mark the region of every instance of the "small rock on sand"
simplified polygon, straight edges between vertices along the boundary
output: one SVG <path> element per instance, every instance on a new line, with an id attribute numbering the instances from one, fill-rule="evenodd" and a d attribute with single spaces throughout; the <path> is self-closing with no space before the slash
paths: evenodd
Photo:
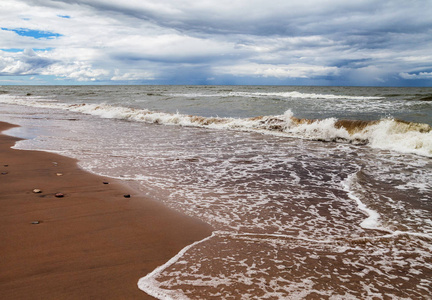
<path id="1" fill-rule="evenodd" d="M 64 194 L 62 193 L 57 193 L 56 192 L 55 197 L 59 198 L 64 197 Z"/>
<path id="2" fill-rule="evenodd" d="M 56 173 L 57 176 L 62 176 L 64 174 L 60 173 Z"/>
<path id="3" fill-rule="evenodd" d="M 31 224 L 39 224 L 42 222 L 40 221 L 32 221 Z"/>
<path id="4" fill-rule="evenodd" d="M 109 184 L 109 182 L 105 181 L 104 180 L 103 184 Z"/>
<path id="5" fill-rule="evenodd" d="M 33 189 L 33 193 L 40 193 L 43 192 L 39 189 Z"/>
<path id="6" fill-rule="evenodd" d="M 130 194 L 126 194 L 125 193 L 124 198 L 130 198 L 132 196 Z"/>

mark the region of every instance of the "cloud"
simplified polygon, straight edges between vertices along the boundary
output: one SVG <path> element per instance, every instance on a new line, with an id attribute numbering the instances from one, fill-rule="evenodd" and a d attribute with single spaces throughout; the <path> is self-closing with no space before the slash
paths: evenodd
<path id="1" fill-rule="evenodd" d="M 252 63 L 246 64 L 232 66 L 214 67 L 216 73 L 228 74 L 236 76 L 270 77 L 283 78 L 310 78 L 334 75 L 337 75 L 339 71 L 337 67 L 332 67 L 318 66 L 302 64 L 283 65 L 261 64 Z"/>
<path id="2" fill-rule="evenodd" d="M 167 80 L 184 83 L 205 82 L 205 78 L 212 78 L 212 82 L 231 83 L 225 78 L 231 78 L 233 83 L 248 82 L 246 78 L 263 79 L 267 83 L 292 83 L 297 78 L 314 85 L 316 79 L 325 77 L 330 84 L 400 84 L 428 78 L 427 74 L 432 68 L 430 52 L 432 45 L 432 7 L 423 0 L 404 1 L 386 0 L 381 1 L 367 0 L 352 1 L 334 0 L 323 1 L 313 0 L 294 1 L 278 0 L 210 0 L 206 1 L 184 0 L 129 0 L 2 0 L 0 6 L 2 17 L 0 64 L 1 74 L 29 75 L 52 75 L 64 80 L 77 81 L 152 81 L 156 83 L 171 83 Z M 37 55 L 31 60 L 29 55 L 20 53 L 20 49 L 34 49 Z M 35 49 L 49 49 L 41 52 Z"/>
<path id="3" fill-rule="evenodd" d="M 68 63 L 64 61 L 54 58 L 56 54 L 49 51 L 39 51 L 36 53 L 32 48 L 28 48 L 20 53 L 11 53 L 7 56 L 0 56 L 0 75 L 5 76 L 42 75 L 52 75 L 64 79 L 76 80 L 80 82 L 85 81 L 94 81 L 103 78 L 108 78 L 110 71 L 98 68 L 94 68 L 91 64 L 80 61 L 73 61 Z"/>
<path id="4" fill-rule="evenodd" d="M 220 58 L 227 53 L 232 53 L 240 50 L 235 50 L 235 44 L 224 41 L 217 41 L 210 39 L 193 37 L 172 33 L 170 34 L 161 34 L 157 36 L 138 35 L 134 36 L 130 40 L 130 36 L 122 37 L 112 41 L 108 41 L 106 45 L 110 47 L 106 51 L 114 59 L 159 61 L 162 62 L 175 62 L 179 63 L 209 61 Z"/>
<path id="5" fill-rule="evenodd" d="M 111 77 L 111 80 L 116 81 L 129 81 L 148 80 L 152 80 L 155 78 L 155 74 L 151 72 L 146 72 L 142 70 L 137 70 L 131 73 L 123 73 L 120 70 L 116 69 L 114 73 L 114 76 Z"/>
<path id="6" fill-rule="evenodd" d="M 109 71 L 102 69 L 95 69 L 92 65 L 81 62 L 76 62 L 68 64 L 61 64 L 59 63 L 51 65 L 40 73 L 42 75 L 53 75 L 60 78 L 72 79 L 79 82 L 88 81 L 94 81 L 99 80 L 105 77 L 109 76 Z"/>
<path id="7" fill-rule="evenodd" d="M 174 28 L 180 30 L 207 33 L 273 35 L 289 35 L 305 36 L 313 32 L 317 34 L 328 33 L 353 32 L 366 34 L 377 31 L 386 32 L 417 32 L 425 29 L 425 25 L 430 24 L 430 15 L 431 9 L 422 1 L 412 1 L 408 4 L 403 1 L 375 1 L 371 0 L 351 1 L 334 0 L 322 1 L 310 0 L 296 1 L 274 0 L 270 2 L 265 0 L 221 0 L 215 1 L 173 0 L 160 1 L 148 0 L 132 0 L 128 1 L 108 0 L 39 0 L 32 3 L 54 7 L 65 7 L 70 4 L 88 8 L 117 18 L 121 15 L 147 21 L 162 27 Z"/>
<path id="8" fill-rule="evenodd" d="M 421 72 L 417 74 L 401 73 L 399 74 L 402 78 L 411 80 L 418 79 L 432 79 L 432 72 Z"/>
<path id="9" fill-rule="evenodd" d="M 14 53 L 12 52 L 7 55 L 0 56 L 0 75 L 30 75 L 39 74 L 43 70 L 56 62 L 56 60 L 50 58 L 37 55 L 31 48 L 27 48 L 21 53 Z"/>

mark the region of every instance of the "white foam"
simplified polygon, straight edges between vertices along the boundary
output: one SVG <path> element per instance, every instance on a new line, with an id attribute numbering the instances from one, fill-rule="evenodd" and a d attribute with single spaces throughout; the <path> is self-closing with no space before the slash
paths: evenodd
<path id="1" fill-rule="evenodd" d="M 204 242 L 214 237 L 216 233 L 213 231 L 212 235 L 202 240 L 196 242 L 184 248 L 175 256 L 163 265 L 158 267 L 153 271 L 138 281 L 138 288 L 150 295 L 158 299 L 164 300 L 179 299 L 177 300 L 185 299 L 189 299 L 179 291 L 172 291 L 160 288 L 160 287 L 155 278 L 160 274 L 166 269 L 180 260 L 181 257 L 189 250 L 195 246 Z"/>
<path id="2" fill-rule="evenodd" d="M 415 124 L 414 126 L 421 127 L 419 128 L 413 128 L 413 125 L 397 121 L 390 119 L 383 119 L 378 124 L 372 125 L 363 132 L 363 134 L 369 141 L 371 147 L 376 148 L 396 151 L 406 153 L 413 153 L 430 157 L 432 156 L 432 132 L 429 126 L 425 124 Z"/>
<path id="3" fill-rule="evenodd" d="M 367 207 L 356 194 L 353 188 L 355 184 L 355 180 L 357 176 L 357 171 L 356 173 L 350 174 L 345 180 L 341 182 L 343 189 L 347 192 L 349 197 L 357 203 L 358 207 L 361 211 L 365 212 L 368 217 L 363 221 L 359 224 L 362 228 L 371 229 L 388 230 L 380 226 L 380 215 L 378 212 Z"/>
<path id="4" fill-rule="evenodd" d="M 432 235 L 429 234 L 416 232 L 402 231 L 397 230 L 392 233 L 391 234 L 378 237 L 376 238 L 393 238 L 399 236 L 410 236 L 415 237 L 432 240 Z"/>

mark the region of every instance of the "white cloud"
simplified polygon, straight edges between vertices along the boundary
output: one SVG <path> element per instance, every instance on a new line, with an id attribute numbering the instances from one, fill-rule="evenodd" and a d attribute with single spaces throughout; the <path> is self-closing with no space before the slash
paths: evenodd
<path id="1" fill-rule="evenodd" d="M 215 67 L 214 70 L 217 73 L 228 74 L 236 76 L 270 77 L 283 78 L 312 78 L 322 76 L 336 75 L 339 71 L 337 67 L 330 67 L 309 65 L 301 64 L 281 65 L 263 64 L 252 63 L 248 64 L 243 64 L 231 66 Z"/>
<path id="2" fill-rule="evenodd" d="M 118 69 L 114 71 L 115 75 L 111 77 L 111 80 L 116 81 L 128 81 L 133 80 L 131 81 L 140 80 L 151 80 L 155 79 L 155 74 L 151 72 L 147 72 L 142 70 L 136 70 L 133 72 L 123 73 L 119 70 Z"/>
<path id="3" fill-rule="evenodd" d="M 100 80 L 106 78 L 111 73 L 107 70 L 101 69 L 97 69 L 93 68 L 90 64 L 85 64 L 87 63 L 77 61 L 69 64 L 63 64 L 59 63 L 51 65 L 41 72 L 41 75 L 53 75 L 62 78 L 73 79 L 79 81 L 91 81 Z"/>
<path id="4" fill-rule="evenodd" d="M 38 74 L 42 70 L 47 67 L 55 63 L 55 60 L 44 56 L 40 56 L 35 53 L 32 49 L 26 49 L 22 52 L 14 53 L 9 53 L 5 52 L 1 53 L 0 60 L 0 74 L 7 75 L 29 75 Z"/>
<path id="5" fill-rule="evenodd" d="M 411 74 L 403 72 L 399 74 L 402 78 L 407 79 L 432 79 L 432 72 L 421 72 L 417 74 Z"/>
<path id="6" fill-rule="evenodd" d="M 22 74 L 31 74 L 31 66 L 20 61 L 14 61 L 14 60 L 10 58 L 6 58 L 1 61 L 2 68 L 0 72 L 1 73 L 9 75 Z"/>

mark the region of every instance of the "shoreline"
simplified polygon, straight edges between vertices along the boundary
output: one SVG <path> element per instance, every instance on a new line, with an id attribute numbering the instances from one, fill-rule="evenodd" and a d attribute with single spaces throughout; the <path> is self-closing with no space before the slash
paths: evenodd
<path id="1" fill-rule="evenodd" d="M 213 229 L 203 222 L 167 208 L 163 204 L 140 195 L 117 180 L 88 173 L 77 166 L 76 160 L 49 152 L 10 149 L 19 139 L 0 133 L 0 208 L 2 224 L 0 228 L 1 241 L 0 248 L 0 298 L 5 299 L 155 299 L 139 289 L 137 285 L 140 279 L 168 261 L 185 247 L 210 235 Z M 8 123 L 0 122 L 0 132 L 16 126 Z M 42 193 L 34 193 L 33 189 L 40 189 Z M 64 197 L 56 197 L 55 193 L 62 193 Z M 125 198 L 124 194 L 130 194 L 131 198 Z"/>

